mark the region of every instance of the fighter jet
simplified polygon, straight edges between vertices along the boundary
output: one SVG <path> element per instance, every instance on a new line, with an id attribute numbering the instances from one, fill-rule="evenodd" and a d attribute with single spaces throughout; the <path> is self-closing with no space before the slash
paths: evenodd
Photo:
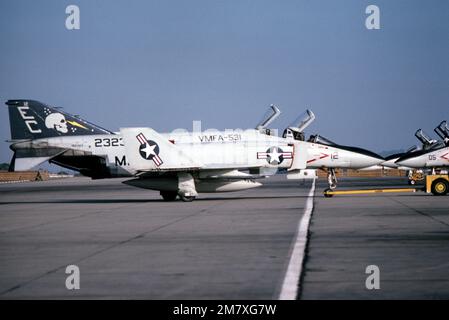
<path id="1" fill-rule="evenodd" d="M 338 145 L 317 135 L 305 142 L 304 129 L 316 118 L 309 109 L 306 113 L 306 117 L 296 121 L 285 130 L 283 136 L 277 136 L 274 130 L 267 127 L 280 115 L 279 109 L 272 105 L 267 115 L 254 129 L 215 131 L 174 131 L 170 133 L 159 133 L 149 127 L 129 128 L 121 128 L 119 132 L 110 131 L 59 109 L 33 100 L 9 100 L 5 103 L 9 109 L 11 132 L 11 148 L 14 152 L 10 170 L 28 170 L 45 161 L 79 172 L 94 179 L 121 177 L 133 177 L 123 183 L 137 187 L 160 191 L 162 198 L 167 201 L 175 200 L 178 196 L 184 201 L 192 201 L 199 193 L 235 191 L 258 187 L 262 185 L 257 179 L 274 174 L 280 169 L 286 169 L 291 179 L 302 170 L 320 168 L 328 171 L 329 187 L 335 189 L 336 183 L 335 168 L 361 168 L 381 163 L 384 159 L 378 155 L 363 149 Z"/>
<path id="2" fill-rule="evenodd" d="M 412 146 L 404 152 L 396 153 L 389 155 L 385 157 L 385 161 L 375 168 L 371 167 L 365 169 L 389 169 L 410 170 L 414 169 L 409 167 L 404 166 L 400 166 L 396 161 L 400 158 L 404 156 L 423 149 L 429 149 L 433 145 L 439 141 L 431 139 L 428 135 L 424 133 L 422 129 L 418 129 L 415 134 L 415 137 L 421 142 L 421 147 L 415 146 L 417 145 Z"/>
<path id="3" fill-rule="evenodd" d="M 441 141 L 433 140 L 420 150 L 405 155 L 399 158 L 396 162 L 398 165 L 416 168 L 431 168 L 432 170 L 448 168 L 449 166 L 449 128 L 446 121 L 442 121 L 434 130 L 442 140 Z M 430 139 L 426 137 L 425 142 L 429 142 Z"/>

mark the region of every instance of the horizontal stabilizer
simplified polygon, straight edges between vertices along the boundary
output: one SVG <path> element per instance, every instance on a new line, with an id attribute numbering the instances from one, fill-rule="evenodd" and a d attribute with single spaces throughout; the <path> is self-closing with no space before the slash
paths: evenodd
<path id="1" fill-rule="evenodd" d="M 13 164 L 10 168 L 10 171 L 28 171 L 32 169 L 42 163 L 49 160 L 51 158 L 49 157 L 30 157 L 28 158 L 15 158 Z"/>
<path id="2" fill-rule="evenodd" d="M 66 150 L 65 149 L 59 148 L 33 148 L 31 142 L 22 142 L 11 145 L 10 149 L 14 150 L 14 154 L 10 166 L 9 171 L 26 171 L 31 170 L 38 165 L 45 162 L 62 153 Z"/>

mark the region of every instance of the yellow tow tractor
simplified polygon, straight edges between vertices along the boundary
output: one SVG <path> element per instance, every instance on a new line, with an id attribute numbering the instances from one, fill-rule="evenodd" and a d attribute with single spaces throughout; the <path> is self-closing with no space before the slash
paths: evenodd
<path id="1" fill-rule="evenodd" d="M 363 194 L 386 193 L 396 193 L 411 192 L 424 191 L 427 193 L 431 193 L 437 196 L 442 196 L 446 195 L 449 191 L 449 174 L 433 174 L 425 176 L 425 188 L 395 188 L 373 189 L 346 190 L 339 190 L 339 191 L 328 189 L 324 190 L 324 197 L 331 197 L 335 195 L 346 195 Z"/>
<path id="2" fill-rule="evenodd" d="M 447 174 L 438 174 L 433 175 L 427 175 L 426 177 L 425 190 L 427 193 L 431 193 L 435 195 L 440 196 L 446 195 L 449 191 L 449 175 Z"/>

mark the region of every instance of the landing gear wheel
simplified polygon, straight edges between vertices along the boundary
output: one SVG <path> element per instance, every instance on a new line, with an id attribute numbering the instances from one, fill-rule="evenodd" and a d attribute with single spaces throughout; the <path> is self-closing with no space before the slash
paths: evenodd
<path id="1" fill-rule="evenodd" d="M 177 192 L 169 191 L 160 191 L 160 195 L 161 195 L 164 201 L 172 201 L 176 200 L 177 194 L 178 196 Z"/>
<path id="2" fill-rule="evenodd" d="M 324 195 L 326 198 L 330 198 L 333 197 L 333 194 L 331 194 L 327 193 L 333 190 L 329 188 L 324 190 Z"/>
<path id="3" fill-rule="evenodd" d="M 337 179 L 336 173 L 334 168 L 329 168 L 328 171 L 327 177 L 328 181 L 329 189 L 333 190 L 334 189 L 337 187 L 338 180 Z"/>
<path id="4" fill-rule="evenodd" d="M 437 179 L 432 183 L 431 187 L 431 191 L 434 195 L 439 196 L 443 196 L 447 194 L 449 189 L 449 184 L 446 180 L 442 179 Z"/>
<path id="5" fill-rule="evenodd" d="M 192 202 L 195 198 L 195 196 L 187 196 L 179 195 L 181 200 L 184 202 Z"/>
<path id="6" fill-rule="evenodd" d="M 415 182 L 424 180 L 425 176 L 422 172 L 414 171 L 412 171 L 409 175 L 409 180 L 414 182 L 410 184 L 412 184 L 417 183 Z"/>

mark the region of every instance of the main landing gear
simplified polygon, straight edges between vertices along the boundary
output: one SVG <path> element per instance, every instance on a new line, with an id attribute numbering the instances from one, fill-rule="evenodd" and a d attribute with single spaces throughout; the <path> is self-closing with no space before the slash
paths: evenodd
<path id="1" fill-rule="evenodd" d="M 160 191 L 160 195 L 161 195 L 164 201 L 173 201 L 177 199 L 178 193 L 175 191 Z"/>
<path id="2" fill-rule="evenodd" d="M 191 196 L 179 195 L 181 200 L 184 202 L 191 202 L 196 198 L 195 196 Z"/>
<path id="3" fill-rule="evenodd" d="M 194 200 L 198 194 L 195 187 L 195 182 L 192 174 L 185 172 L 181 172 L 177 174 L 178 178 L 178 185 L 176 191 L 160 191 L 160 194 L 165 201 L 175 201 L 178 195 L 183 202 L 190 202 Z"/>
<path id="4" fill-rule="evenodd" d="M 175 201 L 179 194 L 179 198 L 184 202 L 191 202 L 197 197 L 193 196 L 189 196 L 180 194 L 176 191 L 160 191 L 160 194 L 163 199 L 163 200 L 168 202 L 171 201 Z"/>
<path id="5" fill-rule="evenodd" d="M 422 181 L 425 179 L 425 175 L 423 171 L 421 170 L 410 170 L 408 174 L 409 181 L 407 182 L 411 185 L 415 185 L 418 181 Z"/>

